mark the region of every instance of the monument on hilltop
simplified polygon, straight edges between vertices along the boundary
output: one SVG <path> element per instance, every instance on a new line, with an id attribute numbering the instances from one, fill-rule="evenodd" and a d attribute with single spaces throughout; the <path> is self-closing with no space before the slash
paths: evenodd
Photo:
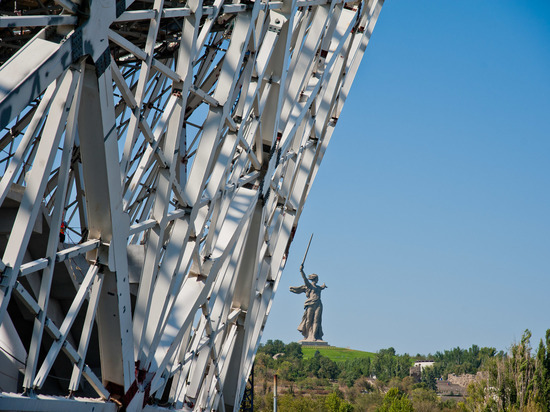
<path id="1" fill-rule="evenodd" d="M 304 312 L 301 323 L 299 324 L 298 329 L 305 338 L 298 342 L 303 345 L 328 345 L 328 343 L 322 339 L 323 335 L 322 324 L 322 312 L 323 308 L 321 300 L 321 293 L 323 289 L 327 288 L 326 284 L 317 285 L 318 279 L 318 274 L 312 274 L 307 277 L 303 269 L 303 263 L 300 267 L 300 272 L 305 285 L 294 287 L 290 286 L 290 291 L 297 294 L 306 293 L 306 300 L 304 304 Z"/>

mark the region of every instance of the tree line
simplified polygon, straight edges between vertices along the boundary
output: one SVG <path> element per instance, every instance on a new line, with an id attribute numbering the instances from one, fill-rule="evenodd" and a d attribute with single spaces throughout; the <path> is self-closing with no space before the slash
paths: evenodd
<path id="1" fill-rule="evenodd" d="M 432 354 L 411 356 L 397 354 L 394 348 L 382 349 L 371 356 L 335 362 L 317 351 L 313 357 L 304 359 L 301 345 L 295 342 L 286 344 L 279 340 L 269 340 L 258 349 L 254 370 L 256 383 L 254 411 L 272 411 L 272 384 L 273 374 L 279 376 L 280 394 L 278 399 L 279 411 L 322 411 L 339 412 L 362 411 L 396 412 L 403 411 L 435 411 L 454 412 L 505 411 L 550 412 L 550 328 L 535 350 L 530 345 L 531 332 L 526 330 L 520 342 L 512 344 L 508 352 L 498 351 L 494 348 L 473 346 L 467 349 L 456 348 Z M 449 374 L 474 374 L 482 372 L 469 386 L 465 397 L 458 402 L 454 400 L 442 400 L 436 393 L 436 379 L 446 379 Z M 434 360 L 434 367 L 424 369 L 420 383 L 408 375 L 410 368 L 416 360 Z"/>
<path id="2" fill-rule="evenodd" d="M 429 387 L 434 387 L 436 379 L 440 377 L 447 378 L 448 374 L 453 373 L 458 375 L 466 373 L 475 374 L 486 361 L 492 358 L 505 356 L 504 352 L 497 352 L 495 348 L 473 346 L 468 349 L 456 348 L 425 356 L 418 354 L 413 358 L 408 354 L 398 355 L 393 347 L 380 350 L 371 357 L 364 357 L 335 362 L 317 352 L 311 359 L 303 359 L 302 346 L 295 342 L 287 344 L 279 340 L 268 340 L 264 345 L 260 345 L 256 358 L 256 362 L 260 367 L 273 369 L 282 379 L 295 382 L 313 376 L 318 378 L 339 379 L 348 386 L 352 386 L 359 377 L 375 378 L 387 384 L 392 378 L 403 378 L 409 375 L 414 362 L 420 360 L 432 360 L 436 363 L 432 369 L 427 371 L 424 381 Z"/>

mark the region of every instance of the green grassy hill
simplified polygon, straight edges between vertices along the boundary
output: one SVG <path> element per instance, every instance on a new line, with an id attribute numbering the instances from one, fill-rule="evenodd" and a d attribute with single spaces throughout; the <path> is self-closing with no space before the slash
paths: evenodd
<path id="1" fill-rule="evenodd" d="M 329 346 L 302 346 L 302 351 L 304 359 L 309 359 L 313 357 L 315 352 L 318 350 L 320 354 L 336 362 L 360 358 L 368 357 L 372 358 L 376 353 L 355 350 L 344 348 Z"/>

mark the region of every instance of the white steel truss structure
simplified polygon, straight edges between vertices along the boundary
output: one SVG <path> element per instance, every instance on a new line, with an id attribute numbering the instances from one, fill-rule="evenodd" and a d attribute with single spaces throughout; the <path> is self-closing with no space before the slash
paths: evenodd
<path id="1" fill-rule="evenodd" d="M 238 410 L 255 354 L 303 207 L 379 14 L 383 0 L 234 0 L 119 0 L 20 0 L 0 2 L 0 369 L 0 410 Z"/>

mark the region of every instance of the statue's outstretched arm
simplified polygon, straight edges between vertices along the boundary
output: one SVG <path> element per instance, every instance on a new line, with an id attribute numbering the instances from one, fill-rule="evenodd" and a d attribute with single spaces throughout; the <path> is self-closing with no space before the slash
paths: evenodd
<path id="1" fill-rule="evenodd" d="M 303 269 L 304 269 L 303 263 L 300 267 L 300 272 L 305 284 L 307 287 L 311 287 L 311 284 L 307 278 L 305 273 Z"/>

